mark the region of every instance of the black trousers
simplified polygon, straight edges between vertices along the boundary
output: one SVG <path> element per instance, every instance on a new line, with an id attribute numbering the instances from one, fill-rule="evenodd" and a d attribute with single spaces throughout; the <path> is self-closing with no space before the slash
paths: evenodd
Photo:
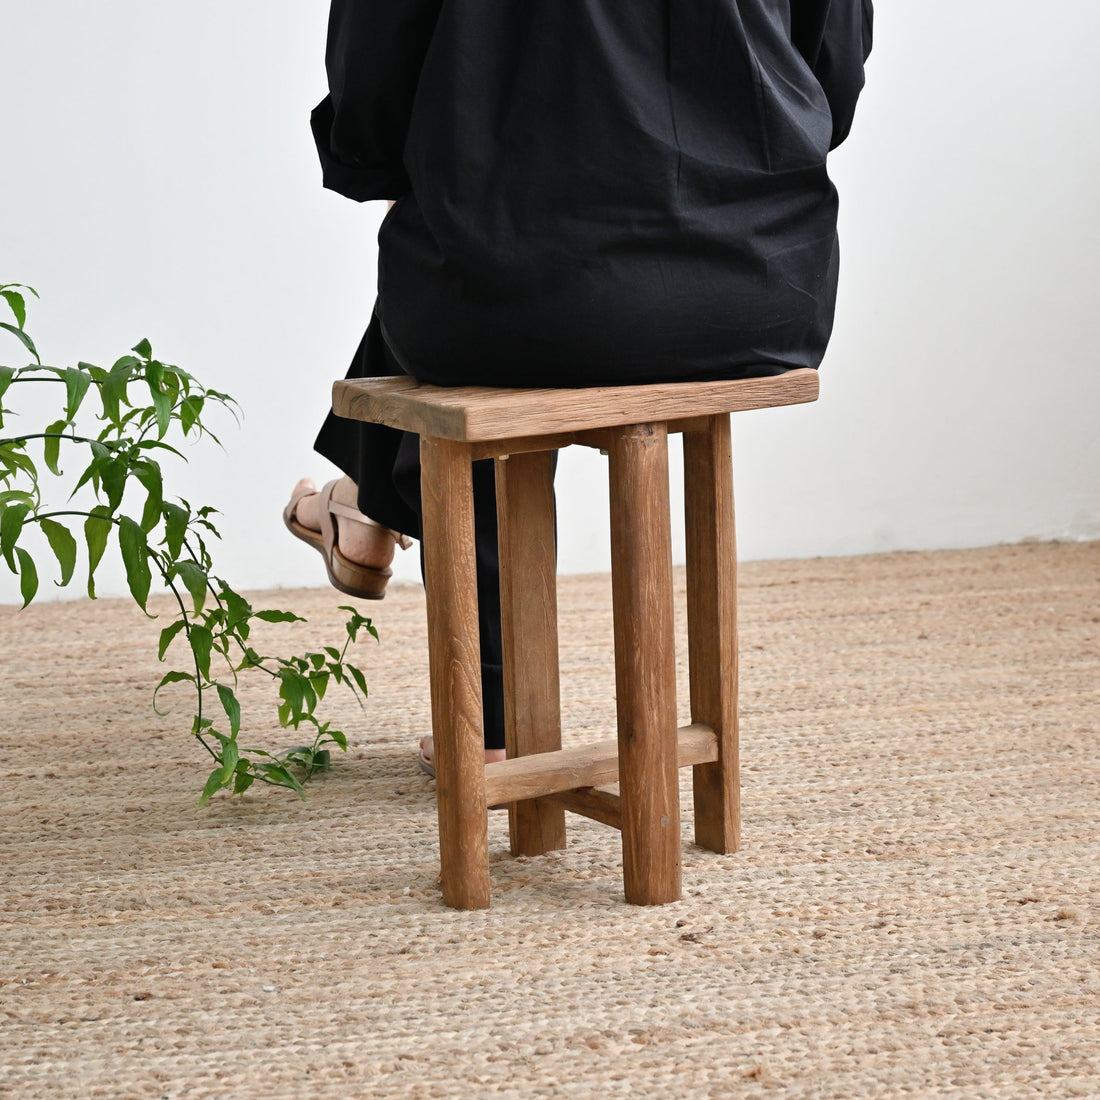
<path id="1" fill-rule="evenodd" d="M 358 508 L 373 520 L 420 540 L 422 533 L 419 436 L 382 425 L 368 424 L 337 417 L 329 412 L 313 448 L 336 465 L 358 485 Z M 490 750 L 505 748 L 501 625 L 494 466 L 491 459 L 472 463 L 476 562 L 485 747 Z M 379 319 L 375 313 L 356 353 L 346 377 L 396 376 L 404 373 L 383 341 Z"/>

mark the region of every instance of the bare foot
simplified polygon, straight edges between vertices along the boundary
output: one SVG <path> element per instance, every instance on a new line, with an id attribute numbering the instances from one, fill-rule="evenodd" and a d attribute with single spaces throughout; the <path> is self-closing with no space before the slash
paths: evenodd
<path id="1" fill-rule="evenodd" d="M 394 539 L 387 529 L 365 522 L 348 521 L 334 517 L 337 527 L 337 544 L 343 557 L 355 563 L 378 569 L 386 569 L 393 559 L 395 547 Z M 295 511 L 295 517 L 301 525 L 315 531 L 321 531 L 321 505 L 316 484 L 311 479 L 303 478 L 295 485 L 294 493 L 307 488 L 311 493 L 300 500 Z M 332 496 L 333 501 L 357 510 L 357 487 L 351 478 L 345 476 L 335 486 Z"/>
<path id="2" fill-rule="evenodd" d="M 420 749 L 429 764 L 434 764 L 434 752 L 433 739 L 430 735 L 421 739 L 420 744 Z M 502 749 L 486 749 L 484 755 L 486 764 L 501 761 L 506 758 L 506 750 Z"/>

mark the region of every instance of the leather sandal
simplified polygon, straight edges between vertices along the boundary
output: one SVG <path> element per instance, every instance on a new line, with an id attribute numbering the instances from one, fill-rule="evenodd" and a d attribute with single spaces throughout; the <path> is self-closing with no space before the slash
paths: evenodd
<path id="1" fill-rule="evenodd" d="M 418 764 L 420 771 L 432 779 L 436 779 L 436 772 L 433 760 L 429 759 L 422 748 L 419 749 Z"/>
<path id="2" fill-rule="evenodd" d="M 338 590 L 353 597 L 365 599 L 380 599 L 384 597 L 387 583 L 392 573 L 388 566 L 392 559 L 394 544 L 406 549 L 413 544 L 408 536 L 384 527 L 355 509 L 331 499 L 337 478 L 318 490 L 305 489 L 294 494 L 283 511 L 284 524 L 294 536 L 314 547 L 323 556 L 329 581 Z M 337 516 L 378 529 L 379 533 L 389 537 L 381 550 L 385 563 L 376 567 L 352 562 L 342 554 L 337 543 Z M 320 494 L 322 527 L 319 532 L 306 527 L 296 519 L 296 510 L 299 502 L 305 497 L 316 492 Z"/>

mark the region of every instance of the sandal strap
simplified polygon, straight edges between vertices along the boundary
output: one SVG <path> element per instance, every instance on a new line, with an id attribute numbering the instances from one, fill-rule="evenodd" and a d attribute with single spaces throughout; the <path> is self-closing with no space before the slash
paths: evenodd
<path id="1" fill-rule="evenodd" d="M 414 541 L 408 536 L 402 533 L 386 527 L 362 513 L 356 508 L 332 500 L 330 495 L 328 502 L 328 509 L 330 513 L 379 529 L 391 535 L 397 544 L 404 550 L 410 549 Z"/>

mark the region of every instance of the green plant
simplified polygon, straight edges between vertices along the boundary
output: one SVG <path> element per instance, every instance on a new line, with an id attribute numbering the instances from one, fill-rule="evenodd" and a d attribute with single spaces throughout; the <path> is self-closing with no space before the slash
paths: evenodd
<path id="1" fill-rule="evenodd" d="M 154 358 L 150 343 L 144 339 L 107 369 L 83 362 L 65 367 L 44 365 L 26 327 L 26 294 L 39 295 L 23 284 L 0 284 L 15 323 L 0 322 L 34 360 L 23 367 L 0 366 L 0 434 L 15 411 L 3 403 L 16 385 L 52 385 L 64 387 L 63 414 L 39 429 L 0 437 L 0 555 L 18 579 L 25 608 L 39 589 L 39 567 L 24 537 L 35 526 L 43 533 L 60 569 L 59 586 L 69 585 L 77 565 L 78 543 L 73 527 L 80 523 L 88 562 L 87 593 L 95 599 L 94 575 L 112 537 L 116 537 L 130 593 L 146 614 L 154 572 L 176 600 L 178 615 L 160 632 L 158 657 L 186 653 L 188 668 L 168 671 L 154 690 L 153 705 L 161 688 L 176 681 L 193 684 L 196 702 L 191 732 L 216 763 L 202 791 L 201 803 L 225 787 L 241 794 L 255 782 L 291 788 L 302 796 L 302 782 L 329 763 L 329 745 L 346 750 L 346 736 L 315 714 L 332 680 L 349 688 L 362 704 L 368 691 L 363 671 L 346 660 L 347 650 L 363 630 L 378 639 L 374 625 L 350 606 L 343 645 L 290 657 L 263 655 L 250 645 L 251 624 L 305 621 L 287 610 L 256 609 L 214 571 L 207 540 L 220 537 L 212 521 L 216 510 L 166 498 L 159 457 L 184 455 L 167 439 L 174 429 L 183 437 L 216 439 L 203 418 L 212 407 L 234 410 L 235 402 L 227 394 L 203 387 L 188 372 Z M 312 731 L 312 742 L 278 754 L 240 745 L 241 710 L 236 691 L 239 675 L 248 669 L 262 672 L 278 683 L 278 719 L 281 726 Z M 43 479 L 28 447 L 38 452 L 55 488 L 62 478 L 61 457 L 75 451 L 86 459 L 64 507 L 50 506 L 43 498 Z M 89 394 L 98 398 L 97 428 L 77 430 L 78 413 L 87 412 Z M 95 501 L 89 508 L 72 503 L 81 489 Z"/>

